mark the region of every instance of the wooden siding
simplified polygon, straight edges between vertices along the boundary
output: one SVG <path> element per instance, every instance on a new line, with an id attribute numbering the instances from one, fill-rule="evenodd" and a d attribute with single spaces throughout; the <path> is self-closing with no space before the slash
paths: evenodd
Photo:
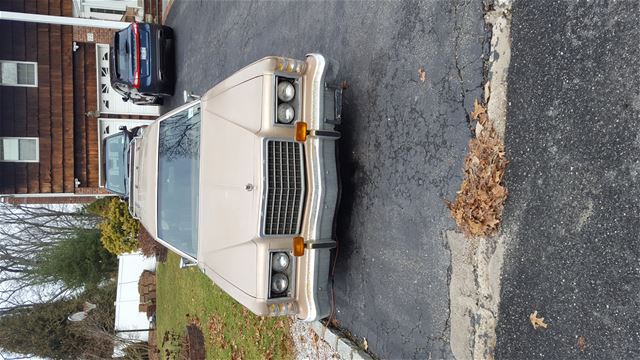
<path id="1" fill-rule="evenodd" d="M 93 115 L 97 113 L 97 85 L 96 62 L 96 48 L 94 43 L 78 43 L 79 47 L 73 55 L 74 69 L 75 114 L 74 131 L 76 135 L 75 170 L 76 176 L 83 187 L 99 187 L 98 170 L 99 163 L 98 154 L 98 138 L 97 117 Z"/>
<path id="2" fill-rule="evenodd" d="M 39 138 L 39 163 L 18 163 L 0 162 L 0 194 L 45 193 L 70 193 L 99 187 L 98 173 L 99 167 L 98 151 L 97 102 L 96 53 L 95 44 L 79 43 L 77 51 L 73 51 L 73 27 L 8 21 L 0 21 L 0 59 L 37 62 L 38 86 L 29 88 L 0 86 L 0 136 L 23 136 Z M 0 0 L 0 10 L 68 16 L 72 16 L 72 0 Z M 161 0 L 145 0 L 146 10 L 157 19 L 161 19 Z M 110 118 L 154 119 L 148 116 L 105 115 Z M 76 177 L 80 183 L 78 188 L 75 184 Z"/>
<path id="3" fill-rule="evenodd" d="M 62 48 L 62 76 L 63 130 L 64 137 L 63 146 L 63 174 L 64 178 L 63 183 L 63 191 L 69 193 L 74 191 L 74 180 L 75 176 L 74 169 L 74 99 L 73 72 L 73 60 L 72 51 Z M 67 26 L 62 26 L 62 44 L 72 44 L 73 32 L 72 28 Z M 68 16 L 72 14 L 72 1 L 63 0 L 62 7 L 62 11 L 63 15 Z"/>
<path id="4" fill-rule="evenodd" d="M 152 22 L 159 23 L 163 22 L 163 16 L 162 12 L 163 12 L 162 6 L 163 0 L 144 0 L 143 4 L 145 13 L 145 15 L 151 15 L 152 18 Z M 147 19 L 142 19 L 145 21 Z"/>
<path id="5" fill-rule="evenodd" d="M 39 151 L 40 161 L 36 163 L 0 163 L 0 194 L 29 193 L 72 192 L 74 188 L 74 135 L 72 129 L 73 121 L 72 28 L 55 25 L 37 24 L 11 21 L 0 21 L 0 33 L 3 39 L 0 43 L 0 59 L 30 61 L 37 62 L 38 86 L 34 88 L 0 86 L 0 136 L 26 136 L 39 138 Z M 71 0 L 2 0 L 0 4 L 0 10 L 45 14 L 71 16 L 72 8 Z"/>

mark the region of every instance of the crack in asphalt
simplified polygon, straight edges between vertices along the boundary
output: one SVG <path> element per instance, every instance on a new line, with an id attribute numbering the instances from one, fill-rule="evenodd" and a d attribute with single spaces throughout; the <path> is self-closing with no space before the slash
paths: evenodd
<path id="1" fill-rule="evenodd" d="M 455 34 L 454 43 L 454 65 L 456 69 L 456 73 L 459 80 L 460 86 L 460 93 L 462 109 L 466 115 L 466 117 L 469 128 L 471 131 L 470 114 L 466 107 L 466 96 L 464 78 L 463 73 L 462 73 L 464 69 L 459 65 L 460 61 L 459 57 L 461 36 L 463 35 L 463 32 L 459 17 L 459 12 L 460 2 L 453 0 L 454 18 L 454 30 Z M 469 5 L 469 2 L 463 2 L 462 7 L 465 8 Z"/>

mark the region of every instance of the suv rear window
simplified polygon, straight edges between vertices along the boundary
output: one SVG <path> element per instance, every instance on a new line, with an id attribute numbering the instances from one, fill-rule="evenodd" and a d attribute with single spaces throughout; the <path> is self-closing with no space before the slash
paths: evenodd
<path id="1" fill-rule="evenodd" d="M 131 74 L 134 60 L 133 55 L 133 50 L 135 43 L 132 44 L 131 28 L 127 28 L 116 33 L 114 37 L 114 48 L 115 52 L 114 57 L 115 73 L 118 79 L 124 80 L 128 80 L 130 74 Z"/>

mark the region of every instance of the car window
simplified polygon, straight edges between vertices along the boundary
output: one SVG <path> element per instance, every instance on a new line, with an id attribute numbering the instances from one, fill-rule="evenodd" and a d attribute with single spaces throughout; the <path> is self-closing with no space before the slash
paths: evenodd
<path id="1" fill-rule="evenodd" d="M 106 138 L 104 143 L 106 180 L 105 181 L 106 188 L 111 191 L 126 196 L 127 172 L 128 172 L 127 163 L 127 147 L 128 137 L 123 133 Z"/>
<path id="2" fill-rule="evenodd" d="M 116 67 L 116 72 L 117 78 L 124 80 L 128 80 L 129 74 L 132 73 L 133 60 L 132 50 L 135 45 L 131 43 L 132 39 L 130 28 L 128 28 L 117 32 L 114 36 L 114 49 L 116 49 L 115 59 L 114 63 Z"/>
<path id="3" fill-rule="evenodd" d="M 158 237 L 183 252 L 195 258 L 197 251 L 198 217 L 199 168 L 200 144 L 200 110 L 199 105 L 195 105 L 160 122 L 158 150 L 157 202 L 157 227 Z"/>

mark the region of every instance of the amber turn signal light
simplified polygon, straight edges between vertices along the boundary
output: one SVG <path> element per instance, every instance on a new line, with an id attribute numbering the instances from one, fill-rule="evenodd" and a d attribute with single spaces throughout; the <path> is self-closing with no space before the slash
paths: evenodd
<path id="1" fill-rule="evenodd" d="M 307 124 L 304 122 L 300 121 L 295 123 L 295 140 L 300 142 L 304 142 L 306 140 L 307 136 Z"/>
<path id="2" fill-rule="evenodd" d="M 302 237 L 294 237 L 293 240 L 293 253 L 295 257 L 303 256 L 304 254 L 305 245 L 304 240 Z"/>

